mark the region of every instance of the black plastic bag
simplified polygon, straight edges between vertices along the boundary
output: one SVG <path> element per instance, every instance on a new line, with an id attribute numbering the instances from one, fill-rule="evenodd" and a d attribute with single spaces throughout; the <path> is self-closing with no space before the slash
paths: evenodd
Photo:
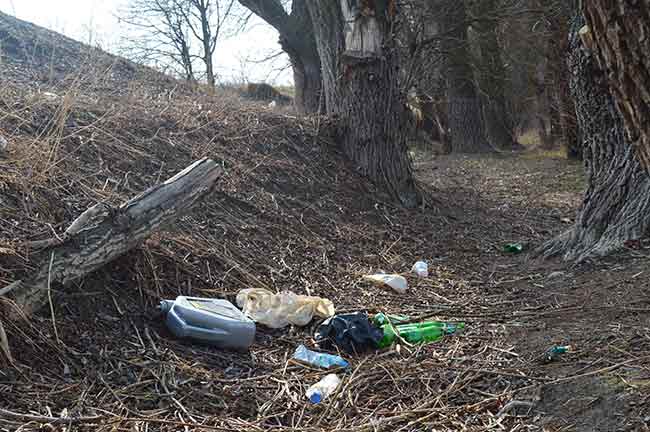
<path id="1" fill-rule="evenodd" d="M 330 350 L 337 346 L 342 351 L 352 354 L 362 352 L 371 349 L 376 349 L 378 342 L 383 338 L 383 331 L 373 326 L 369 321 L 367 314 L 362 312 L 343 314 L 333 316 L 322 323 L 317 329 L 315 335 L 315 340 L 320 348 Z"/>

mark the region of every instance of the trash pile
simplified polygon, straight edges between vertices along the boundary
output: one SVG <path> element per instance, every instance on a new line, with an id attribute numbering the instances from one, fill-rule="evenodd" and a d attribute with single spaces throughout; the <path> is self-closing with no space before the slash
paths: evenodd
<path id="1" fill-rule="evenodd" d="M 236 296 L 237 307 L 227 300 L 180 296 L 173 300 L 162 300 L 158 309 L 165 315 L 166 325 L 175 336 L 221 348 L 244 350 L 249 348 L 254 341 L 257 323 L 273 329 L 279 329 L 291 325 L 302 327 L 307 325 L 315 318 L 325 319 L 318 326 L 314 335 L 314 345 L 321 350 L 356 355 L 397 345 L 413 346 L 437 341 L 446 336 L 460 333 L 466 325 L 462 322 L 454 323 L 431 320 L 416 322 L 408 316 L 387 314 L 379 312 L 371 316 L 362 311 L 350 313 L 337 314 L 333 303 L 328 299 L 312 296 L 299 295 L 287 290 L 276 294 L 264 289 L 243 289 Z M 350 367 L 350 363 L 339 355 L 311 350 L 301 343 L 295 350 L 292 359 L 301 365 L 328 370 L 339 369 L 344 371 Z M 305 396 L 316 405 L 336 391 L 341 382 L 340 376 L 330 373 L 308 389 Z M 409 288 L 406 278 L 399 274 L 378 273 L 362 277 L 376 285 L 389 287 L 402 295 Z M 410 271 L 420 278 L 428 278 L 428 268 L 425 261 L 417 261 Z"/>
<path id="2" fill-rule="evenodd" d="M 264 289 L 244 289 L 238 293 L 236 301 L 238 306 L 242 309 L 243 313 L 256 322 L 271 328 L 282 328 L 288 325 L 305 326 L 312 320 L 314 316 L 325 318 L 331 316 L 335 313 L 334 305 L 330 300 L 317 297 L 298 295 L 290 291 L 286 291 L 276 294 Z"/>

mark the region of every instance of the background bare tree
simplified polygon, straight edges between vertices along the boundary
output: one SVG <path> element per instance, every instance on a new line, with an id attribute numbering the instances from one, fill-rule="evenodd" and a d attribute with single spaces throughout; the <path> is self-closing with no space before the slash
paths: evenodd
<path id="1" fill-rule="evenodd" d="M 510 149 L 517 147 L 514 125 L 507 102 L 505 93 L 507 76 L 504 64 L 502 23 L 509 16 L 516 13 L 511 2 L 502 0 L 474 0 L 468 2 L 468 18 L 472 24 L 470 38 L 475 55 L 474 66 L 476 79 L 480 98 L 486 138 L 493 148 Z"/>
<path id="2" fill-rule="evenodd" d="M 451 151 L 448 134 L 447 109 L 447 93 L 446 82 L 443 71 L 444 62 L 439 35 L 439 20 L 434 10 L 428 6 L 428 0 L 410 0 L 403 3 L 402 8 L 402 24 L 398 29 L 398 44 L 400 59 L 402 66 L 400 75 L 402 91 L 408 94 L 408 101 L 410 109 L 414 111 L 416 135 L 415 140 L 423 140 L 425 144 L 433 145 L 432 150 L 447 154 Z M 441 145 L 436 148 L 436 141 Z"/>
<path id="3" fill-rule="evenodd" d="M 131 0 L 126 10 L 121 13 L 120 19 L 132 28 L 128 35 L 123 38 L 120 44 L 120 53 L 128 58 L 143 64 L 155 65 L 165 71 L 180 76 L 189 81 L 195 81 L 194 62 L 192 51 L 190 29 L 183 15 L 190 12 L 178 10 L 182 5 L 174 0 Z M 187 2 L 184 7 L 188 6 Z"/>
<path id="4" fill-rule="evenodd" d="M 290 12 L 287 11 L 289 2 L 278 0 L 239 0 L 240 4 L 246 7 L 278 31 L 280 36 L 279 43 L 290 59 L 293 71 L 295 94 L 295 104 L 298 111 L 302 113 L 316 113 L 324 106 L 324 99 L 321 94 L 322 81 L 320 60 L 316 46 L 313 27 L 307 6 L 304 0 L 297 0 L 291 1 Z"/>
<path id="5" fill-rule="evenodd" d="M 238 28 L 241 17 L 237 10 L 235 0 L 130 0 L 120 19 L 130 27 L 130 33 L 122 40 L 121 47 L 122 54 L 138 62 L 145 64 L 153 64 L 165 70 L 170 71 L 190 81 L 205 79 L 209 86 L 214 86 L 216 82 L 214 63 L 215 52 L 219 39 L 227 32 Z"/>
<path id="6" fill-rule="evenodd" d="M 433 1 L 432 5 L 441 10 L 440 19 L 440 26 L 443 34 L 442 41 L 442 47 L 445 57 L 445 73 L 448 84 L 448 115 L 451 132 L 451 144 L 453 152 L 470 153 L 490 152 L 494 150 L 486 138 L 484 120 L 482 115 L 479 94 L 472 67 L 471 53 L 468 38 L 469 21 L 465 1 L 449 0 Z"/>
<path id="7" fill-rule="evenodd" d="M 183 17 L 195 38 L 199 41 L 202 48 L 201 57 L 205 67 L 206 80 L 208 84 L 213 87 L 216 82 L 214 68 L 214 56 L 218 40 L 224 30 L 226 25 L 233 17 L 235 0 L 174 0 L 178 3 L 181 3 L 180 11 L 187 12 Z M 189 7 L 183 7 L 182 3 L 189 3 Z"/>

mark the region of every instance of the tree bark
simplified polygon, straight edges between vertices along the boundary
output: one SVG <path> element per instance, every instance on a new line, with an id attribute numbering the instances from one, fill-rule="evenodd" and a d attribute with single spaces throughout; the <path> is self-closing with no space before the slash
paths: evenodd
<path id="1" fill-rule="evenodd" d="M 559 80 L 559 86 L 556 92 L 556 98 L 560 115 L 560 121 L 561 133 L 566 149 L 566 155 L 568 159 L 575 160 L 583 160 L 582 143 L 579 134 L 579 127 L 577 121 L 574 101 L 571 97 L 571 92 L 569 82 L 569 72 L 567 68 L 567 74 Z"/>
<path id="2" fill-rule="evenodd" d="M 443 154 L 449 154 L 451 151 L 450 141 L 447 131 L 447 117 L 445 111 L 447 107 L 446 101 L 438 95 L 432 96 L 428 94 L 419 93 L 418 96 L 419 103 L 422 115 L 422 122 L 421 129 L 427 139 L 440 142 L 441 147 L 440 149 Z"/>
<path id="3" fill-rule="evenodd" d="M 280 43 L 284 51 L 289 55 L 293 69 L 295 92 L 295 103 L 299 113 L 308 114 L 324 111 L 325 101 L 321 93 L 322 79 L 320 65 L 313 27 L 306 3 L 300 0 L 294 0 L 290 17 L 293 23 L 292 30 L 281 35 Z"/>
<path id="4" fill-rule="evenodd" d="M 440 145 L 439 151 L 446 154 L 451 152 L 447 120 L 447 88 L 440 52 L 439 40 L 441 36 L 439 12 L 436 8 L 434 2 L 424 2 L 423 4 L 413 3 L 405 12 L 408 16 L 403 20 L 411 23 L 411 27 L 405 27 L 402 44 L 409 50 L 403 49 L 403 63 L 409 66 L 401 72 L 406 72 L 403 78 L 410 95 L 415 95 L 414 101 L 410 101 L 420 110 L 422 119 L 416 130 L 418 138 L 422 137 L 425 141 L 438 141 Z"/>
<path id="5" fill-rule="evenodd" d="M 546 69 L 545 78 L 545 96 L 548 102 L 548 115 L 550 130 L 548 148 L 556 147 L 568 144 L 568 131 L 564 122 L 565 110 L 574 109 L 569 98 L 562 93 L 568 91 L 568 77 L 569 73 L 566 62 L 569 27 L 569 21 L 575 13 L 572 9 L 565 14 L 562 6 L 554 6 L 551 12 L 545 14 L 545 20 L 547 24 L 548 37 L 545 46 Z"/>
<path id="6" fill-rule="evenodd" d="M 471 66 L 467 32 L 468 30 L 465 6 L 462 1 L 452 0 L 447 0 L 442 26 L 444 36 L 442 42 L 443 51 L 446 55 L 446 73 L 449 87 L 448 94 L 449 104 L 448 115 L 449 127 L 451 131 L 451 144 L 453 152 L 464 153 L 482 153 L 495 151 L 486 139 L 479 96 L 474 80 L 473 70 Z"/>
<path id="7" fill-rule="evenodd" d="M 37 270 L 15 286 L 11 293 L 13 300 L 28 314 L 36 310 L 43 305 L 48 293 L 48 287 L 53 283 L 67 283 L 80 278 L 98 269 L 137 246 L 155 231 L 168 225 L 189 209 L 212 190 L 221 174 L 221 169 L 214 161 L 202 158 L 162 184 L 151 188 L 116 209 L 101 203 L 90 208 L 74 221 L 61 238 L 35 242 L 28 246 L 34 249 L 41 249 L 32 256 L 32 264 Z"/>
<path id="8" fill-rule="evenodd" d="M 539 64 L 537 64 L 533 80 L 533 84 L 535 92 L 535 114 L 537 122 L 541 148 L 547 150 L 553 149 L 554 144 L 551 124 L 551 98 L 549 97 L 548 78 L 549 74 L 548 59 L 546 55 Z"/>
<path id="9" fill-rule="evenodd" d="M 593 36 L 593 49 L 605 74 L 616 104 L 622 115 L 627 135 L 633 146 L 641 163 L 645 169 L 650 169 L 650 0 L 595 0 L 582 2 L 586 20 Z"/>
<path id="10" fill-rule="evenodd" d="M 565 260 L 581 261 L 592 256 L 602 256 L 622 246 L 629 240 L 635 240 L 646 234 L 650 224 L 650 177 L 640 161 L 635 155 L 635 148 L 625 134 L 623 120 L 607 87 L 607 75 L 599 68 L 594 56 L 584 45 L 577 31 L 583 27 L 584 19 L 581 13 L 572 25 L 568 63 L 571 74 L 570 87 L 576 106 L 577 119 L 582 138 L 588 186 L 573 228 L 545 244 L 538 252 L 545 256 L 561 255 Z"/>
<path id="11" fill-rule="evenodd" d="M 327 113 L 337 118 L 339 140 L 345 153 L 355 164 L 359 172 L 396 197 L 407 207 L 414 207 L 421 201 L 413 176 L 407 145 L 408 136 L 407 125 L 406 100 L 399 90 L 398 75 L 398 61 L 391 29 L 396 22 L 395 0 L 377 0 L 373 2 L 342 0 L 330 1 L 308 0 L 307 5 L 311 15 L 321 62 Z"/>
<path id="12" fill-rule="evenodd" d="M 295 93 L 294 101 L 297 111 L 302 114 L 309 114 L 323 111 L 325 102 L 322 94 L 322 79 L 320 62 L 310 15 L 304 0 L 293 0 L 290 15 L 286 12 L 279 0 L 239 0 L 240 3 L 265 21 L 279 32 L 280 36 L 279 43 L 289 57 L 292 65 L 294 79 Z"/>
<path id="13" fill-rule="evenodd" d="M 482 0 L 476 4 L 475 13 L 478 20 L 473 27 L 476 32 L 476 39 L 480 53 L 480 58 L 478 70 L 478 80 L 481 96 L 482 115 L 485 127 L 485 136 L 493 148 L 511 149 L 517 147 L 514 130 L 514 124 L 507 106 L 505 94 L 506 75 L 501 55 L 501 49 L 497 36 L 499 20 L 497 10 L 501 3 L 496 0 Z"/>

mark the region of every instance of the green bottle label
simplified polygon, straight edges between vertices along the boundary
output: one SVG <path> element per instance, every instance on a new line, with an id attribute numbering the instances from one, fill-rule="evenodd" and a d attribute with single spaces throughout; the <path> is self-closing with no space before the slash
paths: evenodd
<path id="1" fill-rule="evenodd" d="M 402 323 L 406 321 L 410 320 L 410 317 L 403 315 L 394 315 L 381 313 L 377 313 L 379 314 L 374 315 L 372 322 L 377 326 L 381 326 L 387 324 L 392 323 L 393 325 Z"/>
<path id="2" fill-rule="evenodd" d="M 410 343 L 415 344 L 437 341 L 445 335 L 452 334 L 464 328 L 464 323 L 448 323 L 436 321 L 429 322 L 394 325 L 386 324 L 382 326 L 384 334 L 378 345 L 381 348 L 389 346 L 399 337 Z"/>

